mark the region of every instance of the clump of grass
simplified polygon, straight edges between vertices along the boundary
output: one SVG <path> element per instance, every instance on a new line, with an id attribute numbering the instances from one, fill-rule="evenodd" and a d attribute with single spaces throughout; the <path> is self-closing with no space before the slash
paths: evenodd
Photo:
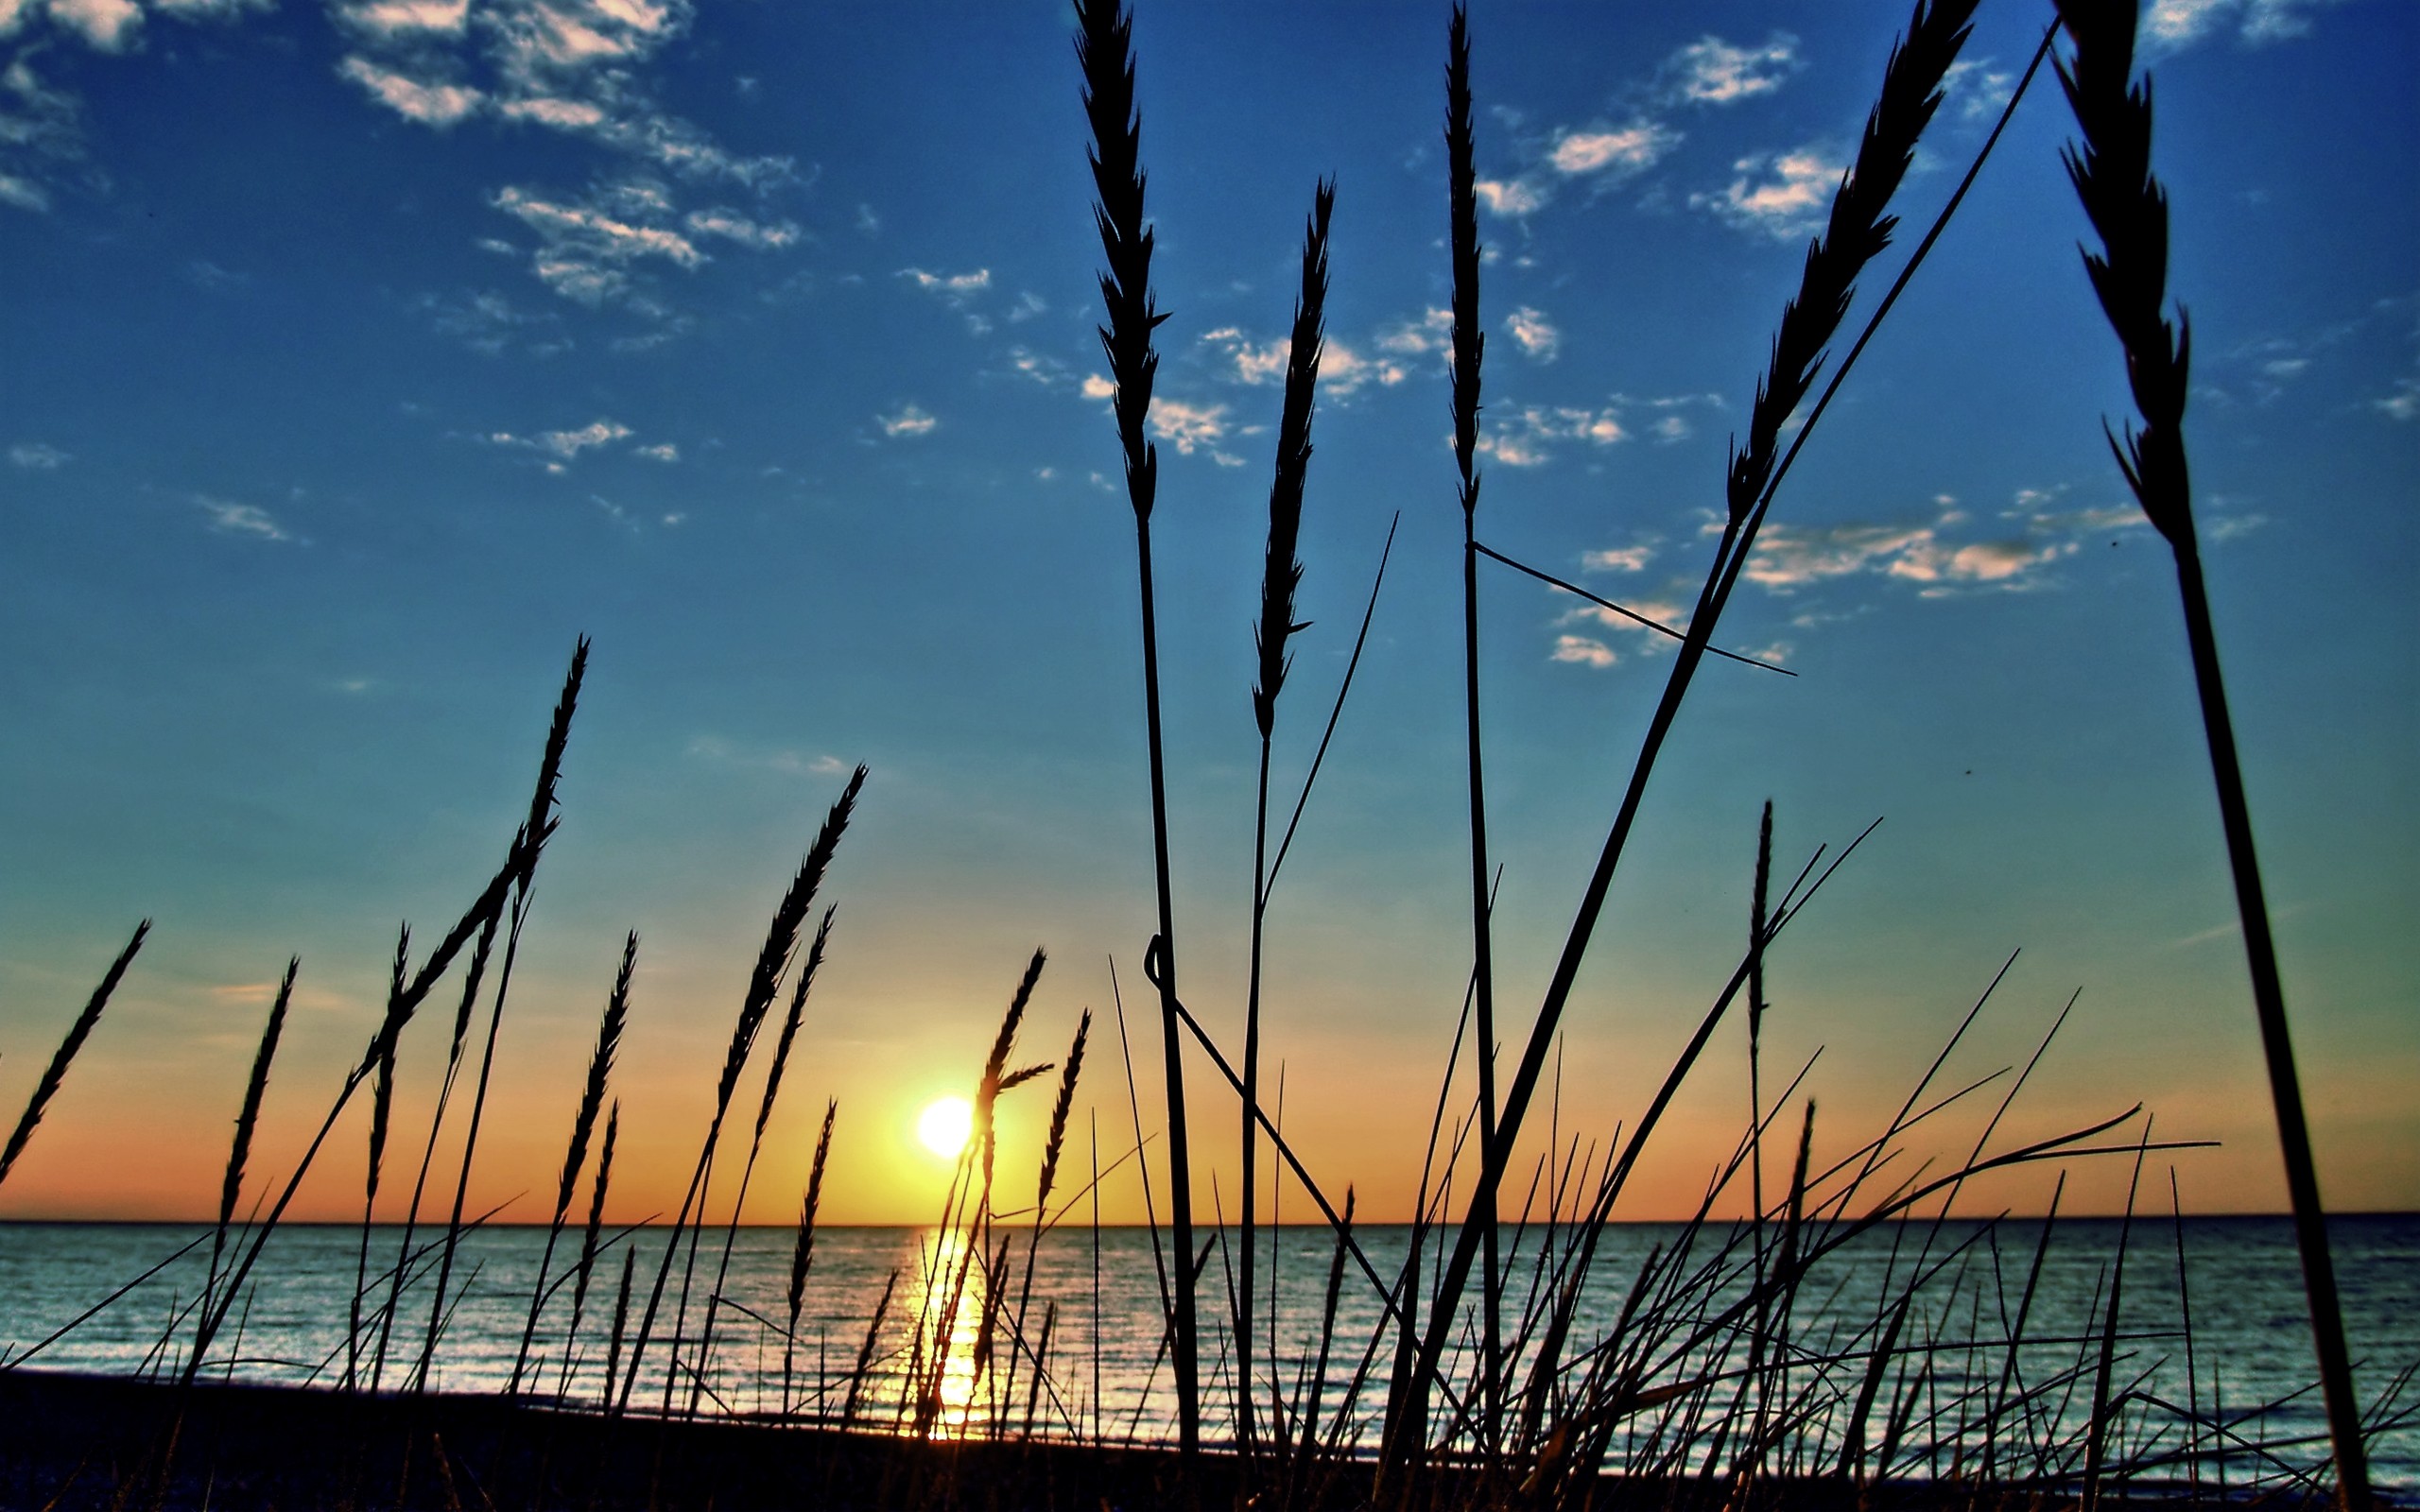
<path id="1" fill-rule="evenodd" d="M 1735 450 L 1726 479 L 1728 508 L 1716 555 L 1627 784 L 1497 1117 L 1495 1142 L 1483 1142 L 1476 1186 L 1439 1282 L 1408 1390 L 1407 1426 L 1389 1456 L 1400 1465 L 1415 1455 L 1422 1402 L 1436 1377 L 1502 1181 L 1510 1146 L 1517 1140 L 1655 765 L 1770 502 L 1782 424 L 1809 388 L 1866 266 L 1887 247 L 1895 222 L 1888 208 L 1939 105 L 1943 81 L 1965 41 L 1975 0 L 1938 0 L 1918 6 L 1885 68 L 1881 93 L 1866 125 L 1853 166 L 1835 193 L 1825 231 L 1808 247 L 1798 292 L 1786 303 L 1768 369 L 1758 384 L 1746 443 Z"/>
<path id="2" fill-rule="evenodd" d="M 2108 439 L 2131 491 L 2172 551 L 2283 1154 L 2342 1505 L 2359 1512 L 2370 1503 L 2362 1430 L 2279 971 L 2198 549 L 2182 424 L 2188 388 L 2190 333 L 2181 314 L 2171 327 L 2165 310 L 2169 235 L 2167 195 L 2150 167 L 2152 105 L 2150 82 L 2133 83 L 2135 9 L 2118 0 L 2058 0 L 2059 18 L 2074 43 L 2073 58 L 2059 64 L 2060 78 L 2083 141 L 2065 153 L 2068 174 L 2102 245 L 2083 259 L 2096 294 L 2124 353 L 2129 380 L 2142 423 Z"/>
<path id="3" fill-rule="evenodd" d="M 0 1148 L 0 1183 L 4 1183 L 62 1084 L 68 1069 L 99 1021 L 106 1006 L 149 931 L 151 921 L 146 918 L 137 927 L 69 1028 L 37 1082 L 5 1146 Z"/>
<path id="4" fill-rule="evenodd" d="M 615 1412 L 626 1412 L 682 1237 L 695 1212 L 701 1223 L 708 1175 L 737 1083 L 796 949 L 800 932 L 850 819 L 868 770 L 859 765 L 832 806 L 776 909 L 751 975 L 717 1082 L 715 1111 L 643 1312 L 616 1400 Z M 667 1407 L 678 1371 L 666 1366 L 666 1399 Z M 672 1352 L 678 1358 L 678 1322 Z M 683 1302 L 688 1284 L 684 1272 Z"/>

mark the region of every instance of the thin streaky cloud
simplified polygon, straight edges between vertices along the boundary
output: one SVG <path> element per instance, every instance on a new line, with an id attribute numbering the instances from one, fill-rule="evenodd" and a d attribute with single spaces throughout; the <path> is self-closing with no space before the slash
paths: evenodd
<path id="1" fill-rule="evenodd" d="M 915 438 L 928 435 L 937 428 L 939 421 L 934 416 L 911 402 L 890 415 L 876 417 L 876 422 L 887 438 Z"/>
<path id="2" fill-rule="evenodd" d="M 1710 34 L 1674 52 L 1660 71 L 1670 97 L 1679 102 L 1703 105 L 1727 105 L 1776 92 L 1802 65 L 1798 56 L 1798 39 L 1789 33 L 1776 31 L 1760 46 L 1738 46 Z"/>
<path id="3" fill-rule="evenodd" d="M 1541 362 L 1550 362 L 1557 356 L 1561 342 L 1561 333 L 1543 312 L 1532 306 L 1523 306 L 1512 312 L 1505 320 L 1505 330 L 1525 355 Z"/>
<path id="4" fill-rule="evenodd" d="M 48 444 L 40 442 L 20 442 L 9 447 L 9 457 L 11 464 L 20 469 L 35 471 L 55 471 L 73 459 L 70 454 Z"/>
<path id="5" fill-rule="evenodd" d="M 1744 158 L 1734 163 L 1737 177 L 1721 191 L 1690 193 L 1689 206 L 1708 212 L 1735 227 L 1786 240 L 1806 234 L 1819 226 L 1846 166 L 1827 150 L 1810 146 L 1780 153 Z"/>
<path id="6" fill-rule="evenodd" d="M 194 500 L 209 518 L 211 529 L 218 533 L 250 537 L 271 541 L 285 542 L 295 539 L 266 510 L 254 505 L 199 495 Z"/>

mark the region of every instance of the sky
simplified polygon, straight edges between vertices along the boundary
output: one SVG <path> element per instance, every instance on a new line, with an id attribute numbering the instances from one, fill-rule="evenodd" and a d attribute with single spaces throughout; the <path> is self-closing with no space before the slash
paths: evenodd
<path id="1" fill-rule="evenodd" d="M 716 1069 L 769 910 L 852 765 L 872 772 L 824 895 L 839 909 L 747 1212 L 794 1215 L 826 1098 L 839 1100 L 827 1221 L 926 1221 L 946 1168 L 914 1138 L 918 1110 L 977 1075 L 1001 1009 L 1035 947 L 1051 953 L 1024 1038 L 1027 1059 L 1062 1055 L 1080 1011 L 1098 1014 L 1073 1134 L 1080 1162 L 1163 1145 L 1157 1026 L 1137 967 L 1153 926 L 1132 516 L 1106 404 L 1081 112 L 1062 4 L 823 8 L 764 0 L 0 0 L 0 1105 L 12 1110 L 137 919 L 155 930 L 0 1199 L 0 1216 L 206 1215 L 272 983 L 302 959 L 253 1171 L 283 1171 L 360 1054 L 401 919 L 427 941 L 498 863 L 576 637 L 595 639 L 562 790 L 498 1042 L 474 1206 L 540 1221 L 624 932 L 642 936 L 625 1052 L 619 1220 L 669 1211 L 697 1153 Z M 1996 1138 L 2038 1138 L 2142 1103 L 2189 1210 L 2273 1211 L 2281 1172 L 2169 556 L 2138 519 L 2101 431 L 2131 412 L 2077 243 L 2087 233 L 2059 160 L 2071 126 L 2048 72 L 1809 443 L 1717 639 L 1793 672 L 1709 664 L 1684 710 L 1564 1026 L 1551 1131 L 1600 1143 L 1629 1125 L 1738 958 L 1760 807 L 1775 804 L 1776 868 L 1884 821 L 1782 941 L 1772 960 L 1766 1097 L 1810 1057 L 1819 1156 L 1872 1139 L 2014 951 L 1940 1086 L 2024 1063 L 2064 1005 L 2077 1005 Z M 1186 1000 L 1231 1049 L 1241 1040 L 1258 738 L 1249 709 L 1274 426 L 1304 218 L 1318 179 L 1338 181 L 1296 661 L 1275 731 L 1276 797 L 1289 811 L 1399 522 L 1366 653 L 1271 905 L 1263 1050 L 1290 1139 L 1371 1219 L 1404 1216 L 1469 970 L 1459 555 L 1443 352 L 1442 4 L 1145 4 L 1135 19 L 1160 307 L 1153 435 L 1174 882 Z M 2420 1208 L 2420 10 L 2398 0 L 2158 0 L 2144 24 L 2195 386 L 2186 427 L 2206 561 L 2324 1181 L 2346 1209 Z M 1681 616 L 1711 549 L 1728 439 L 1741 425 L 1806 243 L 1852 149 L 1904 8 L 1487 4 L 1474 7 L 1487 335 L 1479 538 L 1651 614 Z M 1502 1034 L 1517 1053 L 1670 662 L 1658 640 L 1492 563 L 1480 581 Z M 1854 321 L 1979 148 L 2048 19 L 1990 0 L 1903 193 L 1910 227 L 1867 279 Z M 1746 1043 L 1727 1023 L 1651 1147 L 1620 1216 L 1672 1216 L 1695 1202 L 1748 1118 Z M 1236 1103 L 1189 1064 L 1203 1215 L 1235 1200 Z M 403 1045 L 398 1139 L 416 1146 L 444 1057 L 448 1012 L 425 1012 Z M 355 1108 L 296 1211 L 358 1215 L 365 1109 Z M 1997 1088 L 1942 1113 L 1909 1156 L 1965 1151 Z M 1047 1081 L 1009 1096 L 1003 1160 L 1029 1161 Z M 2068 1207 L 2111 1211 L 2125 1171 L 2078 1166 Z M 1966 1200 L 2038 1209 L 2049 1172 L 2022 1173 Z M 1104 1217 L 1140 1216 L 1131 1165 L 1105 1184 Z"/>

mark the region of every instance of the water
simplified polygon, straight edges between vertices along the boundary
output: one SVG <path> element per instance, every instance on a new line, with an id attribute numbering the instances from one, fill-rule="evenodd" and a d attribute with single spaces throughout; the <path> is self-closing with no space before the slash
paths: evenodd
<path id="1" fill-rule="evenodd" d="M 723 1254 L 720 1231 L 674 1263 L 631 1399 L 634 1408 L 839 1418 L 880 1428 L 912 1424 L 921 1412 L 936 1433 L 1013 1430 L 1151 1439 L 1173 1431 L 1157 1255 L 1149 1230 L 1067 1227 L 1040 1240 L 1028 1286 L 1028 1230 L 1003 1226 L 1005 1281 L 988 1300 L 983 1258 L 915 1228 L 820 1230 L 790 1347 L 783 1346 L 794 1235 L 781 1229 L 741 1229 L 732 1245 L 710 1367 L 690 1367 Z M 1836 1465 L 1880 1333 L 1911 1276 L 1923 1275 L 1866 1418 L 1869 1456 L 1893 1440 L 1896 1472 L 1941 1473 L 1979 1460 L 2022 1471 L 2075 1472 L 2098 1378 L 2101 1309 L 2120 1233 L 2116 1221 L 2062 1220 L 2046 1252 L 2013 1366 L 2010 1348 L 2042 1230 L 2027 1222 L 1876 1229 L 1824 1259 L 1792 1298 L 1787 1365 L 1765 1381 L 1775 1464 Z M 2136 1222 L 2126 1264 L 2110 1390 L 2127 1394 L 2114 1450 L 2160 1472 L 2274 1478 L 2322 1463 L 2326 1451 L 2290 1228 L 2283 1218 Z M 204 1229 L 180 1226 L 0 1224 L 0 1343 L 10 1361 L 197 1237 L 200 1245 L 31 1358 L 28 1368 L 174 1373 L 190 1349 L 210 1246 Z M 208 1377 L 335 1386 L 350 1367 L 391 1389 L 407 1380 L 429 1334 L 436 1254 L 415 1257 L 378 1362 L 383 1280 L 370 1288 L 357 1351 L 347 1351 L 360 1230 L 306 1225 L 277 1231 L 205 1359 Z M 1692 1331 L 1746 1294 L 1751 1251 L 1706 1231 L 1690 1241 L 1673 1289 L 1648 1288 L 1627 1340 L 1650 1339 L 1644 1384 L 1716 1377 L 1711 1386 L 1626 1417 L 1606 1451 L 1609 1465 L 1698 1464 L 1717 1444 L 1714 1422 L 1751 1412 L 1752 1327 Z M 546 1232 L 514 1226 L 468 1233 L 455 1260 L 429 1378 L 438 1390 L 501 1391 L 513 1376 Z M 2420 1359 L 2420 1215 L 2336 1219 L 2334 1249 L 2365 1408 Z M 567 1358 L 572 1284 L 550 1297 L 524 1362 L 524 1390 L 592 1406 L 601 1400 L 625 1251 L 636 1262 L 625 1335 L 635 1336 L 663 1257 L 663 1233 L 647 1229 L 600 1253 Z M 1273 1384 L 1295 1415 L 1307 1399 L 1335 1244 L 1327 1229 L 1291 1227 L 1263 1241 L 1255 1376 L 1264 1434 Z M 1319 1419 L 1372 1441 L 1392 1353 L 1381 1349 L 1363 1390 L 1348 1391 L 1383 1317 L 1377 1289 L 1346 1263 Z M 1650 1254 L 1670 1256 L 1685 1236 L 1680 1226 L 1632 1224 L 1607 1228 L 1580 1295 L 1564 1359 L 1582 1358 L 1614 1327 Z M 1226 1263 L 1214 1251 L 1201 1280 L 1205 1433 L 1235 1432 Z M 1575 1231 L 1531 1229 L 1508 1260 L 1504 1314 L 1520 1380 L 1537 1342 L 1524 1331 L 1542 1242 L 1564 1253 Z M 2380 1486 L 2420 1491 L 2420 1429 L 2405 1421 L 2373 1442 L 2373 1473 Z M 1402 1269 L 1409 1230 L 1374 1225 L 1357 1233 L 1370 1265 L 1391 1280 Z M 1468 1318 L 1437 1423 L 1470 1386 L 1477 1320 Z M 396 1261 L 401 1228 L 372 1230 L 368 1269 L 380 1278 Z M 680 1368 L 668 1368 L 684 1274 L 690 1279 Z M 569 1273 L 579 1248 L 576 1229 L 558 1246 L 550 1275 Z M 1630 1357 L 1605 1352 L 1601 1380 L 1612 1381 Z M 989 1360 L 978 1341 L 987 1311 L 995 1318 Z"/>

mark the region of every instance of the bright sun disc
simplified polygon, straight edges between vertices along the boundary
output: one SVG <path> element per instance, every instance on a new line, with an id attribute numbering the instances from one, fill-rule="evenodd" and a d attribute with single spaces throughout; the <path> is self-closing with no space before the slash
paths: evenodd
<path id="1" fill-rule="evenodd" d="M 917 1135 L 922 1143 L 935 1154 L 944 1159 L 954 1159 L 962 1151 L 971 1134 L 973 1110 L 967 1099 L 951 1096 L 936 1100 L 923 1110 L 917 1121 Z"/>

